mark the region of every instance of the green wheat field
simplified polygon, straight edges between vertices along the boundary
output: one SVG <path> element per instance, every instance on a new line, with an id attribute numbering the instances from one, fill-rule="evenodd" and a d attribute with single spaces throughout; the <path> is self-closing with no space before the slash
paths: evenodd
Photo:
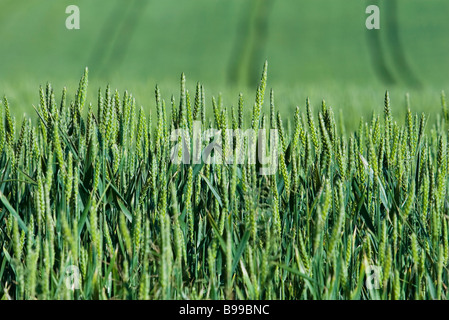
<path id="1" fill-rule="evenodd" d="M 296 109 L 294 119 L 282 118 L 277 110 L 274 92 L 266 100 L 267 67 L 266 63 L 254 98 L 238 96 L 237 108 L 225 108 L 220 97 L 212 98 L 212 113 L 207 115 L 204 88 L 199 82 L 190 94 L 185 76 L 181 76 L 179 100 L 163 101 L 159 87 L 155 88 L 155 113 L 146 114 L 127 90 L 122 94 L 108 86 L 99 90 L 97 102 L 87 101 L 88 69 L 84 72 L 74 97 L 69 97 L 64 88 L 59 101 L 50 83 L 40 89 L 40 101 L 35 110 L 38 117 L 13 120 L 7 98 L 3 99 L 0 116 L 0 240 L 2 252 L 0 270 L 0 293 L 3 299 L 448 299 L 448 201 L 447 203 L 448 155 L 447 122 L 449 118 L 444 92 L 441 96 L 441 111 L 435 122 L 428 123 L 426 114 L 413 114 L 408 108 L 401 126 L 393 116 L 388 91 L 384 99 L 384 112 L 360 121 L 358 131 L 347 131 L 324 100 L 315 109 L 309 100 Z M 236 153 L 249 142 L 231 144 L 225 129 L 246 129 L 243 108 L 252 108 L 250 129 L 278 129 L 280 142 L 268 147 L 279 151 L 279 170 L 273 175 L 259 175 L 259 163 L 207 164 L 177 164 L 171 160 L 171 149 L 177 141 L 171 141 L 169 132 L 176 127 L 192 133 L 194 121 L 200 121 L 203 129 L 216 127 L 222 131 L 224 153 Z M 375 289 L 366 283 L 373 265 L 377 267 Z M 67 283 L 67 277 L 77 276 L 76 282 Z M 263 104 L 269 104 L 269 113 L 263 111 Z"/>
<path id="2" fill-rule="evenodd" d="M 70 0 L 0 0 L 0 300 L 445 300 L 449 299 L 449 202 L 447 186 L 449 175 L 449 110 L 444 92 L 449 92 L 448 0 L 204 0 L 184 1 L 126 0 L 79 0 L 80 30 L 66 29 L 66 7 L 73 4 Z M 211 156 L 222 154 L 234 160 L 243 154 L 242 160 L 219 163 L 177 161 L 196 148 L 195 130 L 218 130 L 222 148 L 212 150 Z M 248 158 L 247 146 L 264 140 L 255 151 L 276 156 L 273 174 L 260 174 L 265 164 Z M 366 6 L 374 4 L 380 7 L 380 30 L 366 29 Z M 217 137 L 202 140 L 199 151 L 209 152 Z M 248 130 L 259 135 L 259 141 L 245 135 Z M 271 132 L 278 132 L 278 139 L 270 140 Z M 172 140 L 172 132 L 183 133 Z"/>

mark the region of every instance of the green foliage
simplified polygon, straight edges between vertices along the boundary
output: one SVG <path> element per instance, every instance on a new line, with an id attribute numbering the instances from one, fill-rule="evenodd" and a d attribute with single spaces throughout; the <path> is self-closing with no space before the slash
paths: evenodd
<path id="1" fill-rule="evenodd" d="M 260 163 L 249 163 L 245 153 L 243 162 L 177 164 L 171 159 L 183 153 L 173 148 L 179 141 L 170 139 L 171 129 L 186 129 L 187 149 L 192 143 L 193 121 L 201 121 L 201 130 L 211 127 L 212 119 L 205 117 L 205 88 L 198 82 L 192 106 L 186 77 L 182 74 L 179 104 L 172 98 L 172 115 L 167 115 L 165 102 L 157 86 L 153 127 L 150 113 L 143 106 L 137 110 L 135 98 L 126 91 L 122 98 L 108 86 L 98 91 L 98 111 L 87 104 L 88 73 L 86 68 L 74 100 L 69 103 L 65 88 L 58 109 L 51 85 L 40 89 L 38 115 L 33 124 L 25 117 L 17 135 L 8 100 L 4 98 L 0 113 L 0 241 L 0 295 L 7 299 L 379 299 L 448 299 L 448 212 L 447 199 L 448 157 L 446 121 L 438 121 L 426 130 L 426 116 L 413 115 L 408 104 L 404 127 L 398 124 L 392 114 L 393 105 L 387 92 L 385 96 L 385 117 L 374 114 L 369 123 L 361 119 L 358 132 L 351 133 L 335 118 L 333 109 L 324 102 L 316 118 L 308 98 L 305 106 L 296 108 L 294 119 L 283 119 L 275 109 L 274 94 L 271 89 L 269 114 L 265 114 L 263 103 L 267 81 L 266 63 L 256 95 L 249 128 L 257 130 L 264 128 L 279 129 L 280 144 L 269 141 L 266 151 L 277 148 L 279 156 L 277 170 L 273 175 L 258 175 Z M 245 130 L 243 95 L 239 94 L 237 109 L 224 107 L 223 97 L 212 98 L 213 118 L 221 133 L 226 159 L 235 159 L 254 137 L 230 136 L 224 131 L 229 128 Z M 380 266 L 379 289 L 370 289 L 364 284 L 369 266 Z M 79 289 L 66 288 L 66 271 L 69 266 L 79 269 Z M 210 141 L 203 141 L 200 146 L 202 151 Z"/>

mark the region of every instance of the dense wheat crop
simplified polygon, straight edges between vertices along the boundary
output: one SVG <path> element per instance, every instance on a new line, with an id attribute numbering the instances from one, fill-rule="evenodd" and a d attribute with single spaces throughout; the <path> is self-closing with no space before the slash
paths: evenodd
<path id="1" fill-rule="evenodd" d="M 35 108 L 38 118 L 15 121 L 5 97 L 0 110 L 0 296 L 4 299 L 448 299 L 448 213 L 447 190 L 448 168 L 447 105 L 442 93 L 442 113 L 428 124 L 426 114 L 412 114 L 410 105 L 399 123 L 393 118 L 389 95 L 385 93 L 385 111 L 383 115 L 374 114 L 368 121 L 361 119 L 357 132 L 348 132 L 335 117 L 334 110 L 324 102 L 316 109 L 309 100 L 298 107 L 291 118 L 282 118 L 278 112 L 274 92 L 266 93 L 267 63 L 254 99 L 237 96 L 234 108 L 220 97 L 207 97 L 200 82 L 190 92 L 182 74 L 179 100 L 164 101 L 157 86 L 154 101 L 140 108 L 130 93 L 114 91 L 108 86 L 99 90 L 96 107 L 87 101 L 88 73 L 86 69 L 74 98 L 70 99 L 65 88 L 59 100 L 50 83 L 39 89 L 40 101 Z M 202 132 L 213 127 L 220 130 L 223 155 L 236 155 L 253 139 L 227 135 L 226 129 L 278 130 L 279 141 L 267 139 L 266 152 L 277 150 L 277 170 L 271 175 L 260 174 L 261 163 L 250 163 L 248 156 L 243 162 L 186 164 L 175 161 L 194 145 L 193 135 L 197 122 Z M 185 129 L 182 137 L 172 142 L 171 134 L 174 129 Z M 243 115 L 245 109 L 252 109 L 252 118 L 246 121 Z M 200 150 L 205 148 L 213 138 L 200 142 Z"/>

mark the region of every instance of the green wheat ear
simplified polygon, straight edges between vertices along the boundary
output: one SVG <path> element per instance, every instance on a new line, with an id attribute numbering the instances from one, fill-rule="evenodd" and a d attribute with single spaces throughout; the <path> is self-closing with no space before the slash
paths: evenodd
<path id="1" fill-rule="evenodd" d="M 3 150 L 5 149 L 6 137 L 4 117 L 3 112 L 3 108 L 0 107 L 0 155 L 1 155 Z"/>
<path id="2" fill-rule="evenodd" d="M 447 106 L 445 93 L 444 89 L 441 93 L 441 104 L 443 115 L 443 116 L 446 121 L 449 120 L 449 116 Z"/>
<path id="3" fill-rule="evenodd" d="M 306 100 L 306 105 L 307 119 L 310 132 L 313 144 L 315 148 L 315 153 L 318 154 L 320 153 L 320 145 L 318 137 L 316 128 L 315 127 L 313 112 L 310 105 L 310 101 L 308 97 Z"/>
<path id="4" fill-rule="evenodd" d="M 293 136 L 293 141 L 292 148 L 293 152 L 297 152 L 299 147 L 298 145 L 301 134 L 301 126 L 300 111 L 298 106 L 296 107 L 295 118 L 295 128 Z"/>
<path id="5" fill-rule="evenodd" d="M 266 86 L 267 79 L 267 75 L 268 61 L 265 61 L 261 78 L 260 83 L 257 89 L 255 104 L 254 103 L 253 112 L 251 126 L 253 130 L 257 132 L 259 128 L 259 124 L 262 106 L 264 101 L 264 97 Z"/>
<path id="6" fill-rule="evenodd" d="M 3 104 L 5 112 L 5 123 L 6 141 L 9 145 L 10 144 L 12 143 L 15 135 L 15 128 L 11 114 L 9 104 L 7 99 L 5 95 L 3 99 Z"/>

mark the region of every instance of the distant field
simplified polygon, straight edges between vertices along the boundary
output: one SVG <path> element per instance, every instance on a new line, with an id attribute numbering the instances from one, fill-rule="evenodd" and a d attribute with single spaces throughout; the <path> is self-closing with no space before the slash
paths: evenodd
<path id="1" fill-rule="evenodd" d="M 267 58 L 270 63 L 270 77 L 267 85 L 282 93 L 282 111 L 288 114 L 309 95 L 317 105 L 323 97 L 337 109 L 341 108 L 347 113 L 355 111 L 360 115 L 382 105 L 382 94 L 387 88 L 392 92 L 393 102 L 400 107 L 406 92 L 410 92 L 417 111 L 438 108 L 438 92 L 448 87 L 449 64 L 447 58 L 449 21 L 446 17 L 449 7 L 448 1 L 397 0 L 398 31 L 409 68 L 422 84 L 421 88 L 413 88 L 395 63 L 391 39 L 392 31 L 387 23 L 390 10 L 386 1 L 379 1 L 381 12 L 380 44 L 389 71 L 395 80 L 394 84 L 383 82 L 376 74 L 372 59 L 375 50 L 368 45 L 365 23 L 365 9 L 369 2 L 354 0 L 344 1 L 326 0 L 304 1 L 285 0 L 243 1 L 198 0 L 191 2 L 169 1 L 123 1 L 77 1 L 81 11 L 81 30 L 70 31 L 65 28 L 65 9 L 71 1 L 45 1 L 31 0 L 24 2 L 3 0 L 0 15 L 0 38 L 2 45 L 0 71 L 0 93 L 9 96 L 15 113 L 32 112 L 31 103 L 37 104 L 36 85 L 51 81 L 59 93 L 64 85 L 75 89 L 78 78 L 85 66 L 89 67 L 91 78 L 90 94 L 94 94 L 96 89 L 108 82 L 121 91 L 127 89 L 135 93 L 140 104 L 146 107 L 154 105 L 152 95 L 155 83 L 159 83 L 167 96 L 176 92 L 180 73 L 185 71 L 191 90 L 199 80 L 214 94 L 222 91 L 226 102 L 235 104 L 239 90 L 254 92 L 260 67 Z M 265 28 L 260 28 L 261 22 L 265 21 Z"/>

